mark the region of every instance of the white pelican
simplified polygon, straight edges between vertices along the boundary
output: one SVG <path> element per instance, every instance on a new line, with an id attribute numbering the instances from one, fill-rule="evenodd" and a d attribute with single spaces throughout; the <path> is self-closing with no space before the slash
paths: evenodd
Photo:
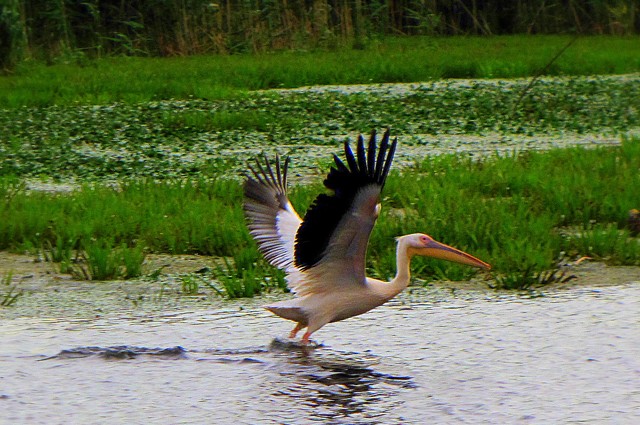
<path id="1" fill-rule="evenodd" d="M 256 159 L 256 168 L 249 166 L 253 176 L 247 177 L 244 186 L 244 209 L 250 232 L 262 253 L 270 263 L 286 272 L 287 285 L 296 297 L 264 307 L 280 317 L 298 322 L 288 337 L 294 338 L 300 330 L 307 327 L 301 342 L 307 344 L 312 334 L 326 324 L 362 314 L 390 300 L 404 290 L 410 282 L 410 260 L 416 254 L 455 262 L 490 270 L 490 265 L 464 252 L 436 241 L 426 234 L 416 233 L 397 238 L 397 275 L 389 283 L 365 276 L 365 258 L 369 237 L 380 211 L 381 193 L 391 165 L 397 143 L 397 137 L 389 146 L 389 129 L 382 139 L 376 156 L 376 133 L 372 132 L 366 151 L 363 137 L 359 136 L 355 157 L 347 141 L 344 145 L 347 166 L 334 154 L 336 168 L 332 167 L 323 183 L 333 194 L 319 194 L 302 220 L 287 197 L 287 173 L 289 158 L 281 166 L 280 157 L 275 157 L 275 171 L 265 155 L 264 164 Z"/>

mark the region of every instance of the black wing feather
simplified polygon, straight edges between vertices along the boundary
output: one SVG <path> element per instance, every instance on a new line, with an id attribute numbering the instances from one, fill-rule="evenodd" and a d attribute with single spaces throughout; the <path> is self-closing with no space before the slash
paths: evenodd
<path id="1" fill-rule="evenodd" d="M 376 137 L 375 139 L 376 133 L 374 129 L 371 134 L 368 146 L 368 151 L 367 155 L 368 159 L 368 174 L 375 177 L 376 143 Z"/>
<path id="2" fill-rule="evenodd" d="M 354 171 L 358 169 L 358 166 L 353 153 L 348 143 L 348 142 L 345 141 L 344 146 L 345 157 L 347 161 L 349 167 L 351 171 Z"/>
<path id="3" fill-rule="evenodd" d="M 357 145 L 358 166 L 360 174 L 361 173 L 367 173 L 367 160 L 364 147 L 364 139 L 362 135 L 359 135 Z"/>
<path id="4" fill-rule="evenodd" d="M 334 154 L 336 168 L 332 167 L 324 182 L 325 187 L 331 190 L 333 194 L 321 194 L 316 198 L 307 212 L 298 230 L 296 237 L 294 265 L 303 270 L 313 267 L 322 259 L 333 234 L 344 216 L 350 209 L 356 196 L 361 189 L 370 185 L 377 185 L 382 190 L 393 159 L 397 138 L 393 142 L 389 154 L 385 155 L 387 149 L 389 137 L 389 128 L 384 135 L 380 149 L 376 158 L 375 140 L 376 134 L 372 132 L 368 148 L 365 154 L 363 137 L 358 138 L 357 160 L 346 140 L 344 146 L 345 156 L 348 167 Z"/>
<path id="5" fill-rule="evenodd" d="M 375 179 L 378 180 L 382 174 L 382 172 L 385 160 L 385 155 L 388 149 L 389 135 L 388 130 L 384 135 L 382 139 L 378 154 L 374 176 Z"/>
<path id="6" fill-rule="evenodd" d="M 385 164 L 385 166 L 381 176 L 381 181 L 380 183 L 383 187 L 386 180 L 386 178 L 390 169 L 395 152 L 397 144 L 397 138 L 395 138 L 391 145 Z"/>
<path id="7" fill-rule="evenodd" d="M 333 154 L 334 161 L 340 172 L 349 173 L 349 170 L 340 159 L 337 155 Z"/>

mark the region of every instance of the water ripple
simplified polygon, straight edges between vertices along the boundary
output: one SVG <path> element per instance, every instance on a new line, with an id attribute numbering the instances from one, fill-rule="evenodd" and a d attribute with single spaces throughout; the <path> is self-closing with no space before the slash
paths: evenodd
<path id="1" fill-rule="evenodd" d="M 0 331 L 0 368 L 2 375 L 0 394 L 0 423 L 63 423 L 70 417 L 81 423 L 126 422 L 130 423 L 347 424 L 500 423 L 561 423 L 574 422 L 607 423 L 640 423 L 640 359 L 640 285 L 632 284 L 615 287 L 589 288 L 544 293 L 542 297 L 443 291 L 412 291 L 396 301 L 357 318 L 327 326 L 315 335 L 319 340 L 308 347 L 275 335 L 286 334 L 291 324 L 262 311 L 257 303 L 247 303 L 242 310 L 226 307 L 165 313 L 114 315 L 83 319 L 18 318 L 3 321 Z"/>

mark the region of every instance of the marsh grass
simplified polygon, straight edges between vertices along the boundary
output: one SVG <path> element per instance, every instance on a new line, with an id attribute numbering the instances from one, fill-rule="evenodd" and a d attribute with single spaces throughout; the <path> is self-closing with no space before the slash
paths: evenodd
<path id="1" fill-rule="evenodd" d="M 519 271 L 497 276 L 495 278 L 495 283 L 490 283 L 489 286 L 494 289 L 509 290 L 530 290 L 552 284 L 557 283 L 566 283 L 575 278 L 575 275 L 567 275 L 567 272 L 558 268 L 552 270 L 542 271 L 535 271 L 531 265 L 525 269 Z"/>
<path id="2" fill-rule="evenodd" d="M 637 264 L 640 257 L 640 239 L 631 237 L 627 229 L 620 229 L 612 223 L 606 224 L 597 224 L 586 229 L 574 235 L 568 235 L 565 241 L 568 248 L 594 259 L 618 265 L 629 264 Z"/>
<path id="3" fill-rule="evenodd" d="M 525 271 L 508 273 L 508 274 L 495 277 L 495 283 L 488 284 L 491 288 L 503 290 L 527 290 L 539 284 L 538 275 L 533 271 L 531 265 L 524 270 Z"/>
<path id="4" fill-rule="evenodd" d="M 198 295 L 200 292 L 200 287 L 199 278 L 192 274 L 187 274 L 189 275 L 184 275 L 180 277 L 181 285 L 181 293 L 184 295 L 190 295 L 188 296 Z"/>
<path id="5" fill-rule="evenodd" d="M 0 283 L 4 290 L 0 294 L 0 307 L 8 307 L 16 303 L 16 302 L 21 295 L 23 295 L 23 290 L 18 290 L 17 285 L 12 285 L 13 272 L 9 272 L 3 276 Z"/>
<path id="6" fill-rule="evenodd" d="M 82 250 L 77 253 L 75 261 L 69 265 L 65 265 L 71 273 L 77 278 L 89 280 L 104 280 L 127 279 L 135 278 L 142 275 L 142 266 L 145 256 L 145 252 L 141 246 L 128 247 L 125 243 L 118 246 L 110 239 L 101 239 L 99 240 L 92 240 L 85 244 Z M 60 271 L 63 272 L 63 263 L 61 263 Z"/>
<path id="7" fill-rule="evenodd" d="M 564 255 L 570 259 L 588 256 L 613 264 L 640 265 L 640 243 L 626 231 L 628 211 L 638 205 L 640 138 L 626 138 L 619 147 L 570 148 L 544 152 L 531 151 L 476 160 L 464 155 L 448 155 L 427 158 L 400 172 L 393 172 L 387 181 L 383 212 L 372 234 L 368 254 L 368 272 L 376 277 L 391 278 L 395 272 L 394 236 L 424 231 L 437 239 L 471 253 L 493 265 L 498 287 L 525 287 L 549 281 L 543 273 L 556 269 L 558 260 Z M 217 290 L 231 298 L 256 294 L 269 290 L 286 288 L 283 275 L 266 264 L 259 254 L 247 231 L 242 211 L 242 190 L 238 179 L 211 178 L 156 181 L 145 179 L 126 181 L 115 187 L 96 184 L 88 185 L 68 194 L 54 194 L 14 189 L 10 179 L 0 183 L 10 195 L 10 202 L 0 203 L 0 247 L 19 250 L 40 245 L 44 239 L 53 242 L 44 250 L 59 259 L 68 259 L 70 246 L 80 245 L 85 267 L 78 272 L 92 279 L 132 277 L 137 275 L 145 253 L 191 253 L 225 257 L 224 263 L 213 271 L 213 279 L 223 287 Z M 468 279 L 477 272 L 472 269 L 434 260 L 416 260 L 413 274 L 451 280 Z M 318 184 L 291 188 L 291 200 L 302 214 L 321 188 Z"/>
<path id="8" fill-rule="evenodd" d="M 38 106 L 69 104 L 104 104 L 118 101 L 133 103 L 164 99 L 222 99 L 237 98 L 249 90 L 329 84 L 347 84 L 425 81 L 442 78 L 504 78 L 532 76 L 542 70 L 550 59 L 571 40 L 570 36 L 520 36 L 485 37 L 432 37 L 388 38 L 372 43 L 364 50 L 342 48 L 332 51 L 286 51 L 252 55 L 232 55 L 155 58 L 120 57 L 91 61 L 87 64 L 46 66 L 38 63 L 24 63 L 13 76 L 0 77 L 0 107 Z M 637 36 L 623 37 L 581 37 L 547 71 L 547 75 L 587 75 L 637 72 L 640 68 L 640 44 Z"/>
<path id="9" fill-rule="evenodd" d="M 233 247 L 245 247 L 250 237 L 242 225 L 244 220 L 241 208 L 241 188 L 237 181 L 218 178 L 211 181 L 198 180 L 157 182 L 145 180 L 123 182 L 117 188 L 97 184 L 85 186 L 78 190 L 64 195 L 39 192 L 23 192 L 15 195 L 11 205 L 0 204 L 0 214 L 5 220 L 0 226 L 0 248 L 40 246 L 44 234 L 52 235 L 54 244 L 63 244 L 57 251 L 68 250 L 70 246 L 79 246 L 85 249 L 107 250 L 114 249 L 122 245 L 147 247 L 151 252 L 164 252 L 173 254 L 192 253 L 220 256 L 233 254 Z M 108 245 L 95 245 L 92 239 L 97 241 L 110 240 Z"/>
<path id="10" fill-rule="evenodd" d="M 232 259 L 223 258 L 223 264 L 216 266 L 212 274 L 213 278 L 223 286 L 224 292 L 228 298 L 251 297 L 269 291 L 277 289 L 282 290 L 286 289 L 286 284 L 283 272 L 268 265 L 265 261 L 260 258 L 260 254 L 252 247 L 248 247 L 237 252 Z"/>
<path id="11" fill-rule="evenodd" d="M 45 239 L 42 243 L 42 247 L 40 251 L 40 256 L 43 260 L 48 262 L 57 263 L 60 273 L 68 273 L 72 271 L 73 255 L 73 244 L 61 237 L 56 237 L 53 245 L 50 241 Z"/>

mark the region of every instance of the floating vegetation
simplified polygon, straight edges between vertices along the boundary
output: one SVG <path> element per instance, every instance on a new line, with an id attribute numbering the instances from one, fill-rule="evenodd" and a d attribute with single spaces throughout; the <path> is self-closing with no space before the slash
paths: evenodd
<path id="1" fill-rule="evenodd" d="M 188 177 L 216 176 L 234 166 L 237 173 L 244 168 L 244 159 L 236 154 L 267 149 L 302 149 L 307 153 L 310 146 L 338 145 L 345 135 L 366 131 L 377 126 L 391 126 L 397 135 L 412 135 L 403 137 L 403 145 L 425 143 L 417 135 L 436 137 L 489 136 L 498 140 L 478 141 L 482 149 L 497 150 L 510 137 L 556 137 L 560 146 L 568 134 L 617 134 L 640 127 L 640 75 L 619 77 L 572 77 L 539 79 L 516 104 L 528 80 L 457 81 L 453 80 L 424 83 L 384 90 L 371 86 L 352 93 L 336 88 L 332 90 L 254 92 L 240 98 L 216 100 L 161 101 L 135 104 L 123 103 L 93 106 L 74 105 L 9 109 L 0 112 L 3 147 L 0 151 L 0 175 L 27 177 L 46 176 L 50 179 L 100 180 L 148 177 L 163 180 Z M 296 160 L 307 166 L 313 166 L 314 157 L 307 155 Z"/>

